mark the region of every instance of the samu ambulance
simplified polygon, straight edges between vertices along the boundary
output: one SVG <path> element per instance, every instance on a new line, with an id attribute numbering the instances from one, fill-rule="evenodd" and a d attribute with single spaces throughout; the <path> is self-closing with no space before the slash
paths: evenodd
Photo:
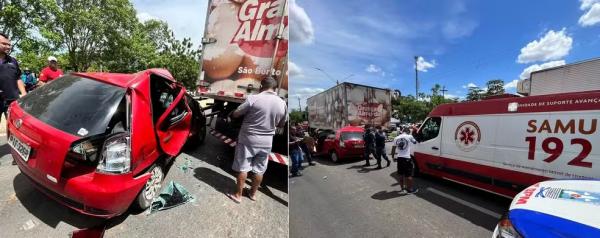
<path id="1" fill-rule="evenodd" d="M 502 98 L 479 101 L 440 105 L 433 110 L 416 133 L 415 138 L 420 142 L 414 152 L 416 163 L 420 172 L 429 174 L 511 198 L 519 192 L 533 184 L 551 179 L 600 179 L 600 91 L 589 91 L 535 96 Z"/>

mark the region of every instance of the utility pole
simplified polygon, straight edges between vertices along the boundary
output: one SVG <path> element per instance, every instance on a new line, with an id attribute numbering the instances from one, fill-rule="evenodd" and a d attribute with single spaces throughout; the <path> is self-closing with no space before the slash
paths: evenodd
<path id="1" fill-rule="evenodd" d="M 301 99 L 298 95 L 297 100 L 298 98 L 299 107 L 299 111 L 302 112 L 301 103 Z"/>
<path id="2" fill-rule="evenodd" d="M 445 92 L 449 90 L 444 89 L 446 88 L 445 87 L 444 85 L 440 91 L 442 92 L 443 98 L 445 98 Z"/>
<path id="3" fill-rule="evenodd" d="M 418 79 L 418 60 L 419 56 L 414 56 L 415 64 L 415 94 L 415 98 L 418 99 L 419 84 Z"/>

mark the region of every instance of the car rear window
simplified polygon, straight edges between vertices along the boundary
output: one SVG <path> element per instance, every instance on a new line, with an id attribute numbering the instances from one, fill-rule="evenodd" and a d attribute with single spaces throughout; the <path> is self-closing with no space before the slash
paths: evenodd
<path id="1" fill-rule="evenodd" d="M 125 89 L 98 81 L 73 75 L 67 75 L 34 90 L 25 96 L 18 100 L 19 105 L 26 112 L 36 118 L 56 128 L 77 136 L 90 136 L 104 133 L 109 123 L 119 104 L 123 98 L 126 91 Z"/>
<path id="2" fill-rule="evenodd" d="M 363 138 L 363 133 L 357 132 L 343 132 L 345 133 L 341 133 L 341 139 L 342 141 L 353 140 L 362 140 Z"/>

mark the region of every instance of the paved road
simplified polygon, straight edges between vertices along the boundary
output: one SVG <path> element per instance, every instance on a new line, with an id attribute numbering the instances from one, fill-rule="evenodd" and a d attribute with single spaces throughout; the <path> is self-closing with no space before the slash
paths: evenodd
<path id="1" fill-rule="evenodd" d="M 380 170 L 373 170 L 375 166 L 363 167 L 364 160 L 353 160 L 335 164 L 323 159 L 318 159 L 319 165 L 305 168 L 303 177 L 290 178 L 290 198 L 292 202 L 290 208 L 290 237 L 298 238 L 303 237 L 473 237 L 490 237 L 499 217 L 511 203 L 508 199 L 435 178 L 425 177 L 416 178 L 415 182 L 420 190 L 417 194 L 409 195 L 399 192 L 395 164 Z"/>
<path id="2" fill-rule="evenodd" d="M 165 182 L 173 180 L 181 184 L 196 197 L 196 202 L 152 214 L 129 212 L 115 219 L 109 221 L 105 237 L 288 237 L 288 217 L 287 168 L 271 163 L 264 182 L 265 187 L 260 189 L 259 199 L 256 203 L 246 198 L 239 204 L 234 203 L 223 195 L 231 190 L 236 182 L 230 169 L 232 154 L 225 145 L 208 135 L 205 145 L 182 153 L 168 172 Z M 69 233 L 77 229 L 95 226 L 106 221 L 81 215 L 51 200 L 33 188 L 29 181 L 21 174 L 16 166 L 11 165 L 12 158 L 5 136 L 0 136 L 0 237 L 67 237 Z M 180 167 L 188 161 L 192 168 L 185 172 Z"/>

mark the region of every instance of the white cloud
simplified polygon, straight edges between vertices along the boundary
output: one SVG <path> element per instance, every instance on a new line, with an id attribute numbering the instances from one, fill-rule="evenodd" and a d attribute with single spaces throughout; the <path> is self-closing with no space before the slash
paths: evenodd
<path id="1" fill-rule="evenodd" d="M 594 3 L 591 7 L 585 14 L 580 17 L 578 22 L 579 24 L 580 25 L 585 27 L 590 26 L 596 25 L 596 24 L 600 23 L 600 3 Z"/>
<path id="2" fill-rule="evenodd" d="M 417 64 L 417 70 L 423 72 L 428 72 L 429 69 L 432 69 L 436 67 L 437 65 L 436 61 L 434 60 L 428 62 L 422 57 L 418 57 Z"/>
<path id="3" fill-rule="evenodd" d="M 586 10 L 590 8 L 596 3 L 600 3 L 600 0 L 580 0 L 581 4 L 580 9 L 582 10 Z"/>
<path id="4" fill-rule="evenodd" d="M 446 22 L 445 22 L 442 29 L 442 32 L 446 38 L 451 39 L 456 39 L 468 36 L 474 31 L 477 26 L 477 23 L 473 21 L 467 20 L 460 21 L 458 20 L 451 20 Z"/>
<path id="5" fill-rule="evenodd" d="M 160 20 L 159 18 L 150 14 L 146 12 L 141 12 L 136 15 L 136 16 L 140 22 L 144 22 L 150 20 Z"/>
<path id="6" fill-rule="evenodd" d="M 304 100 L 305 99 L 319 93 L 324 91 L 324 89 L 323 88 L 303 87 L 305 88 L 294 89 L 291 95 L 291 97 L 299 97 Z"/>
<path id="7" fill-rule="evenodd" d="M 516 88 L 519 80 L 514 80 L 504 85 L 504 89 L 507 89 Z"/>
<path id="8" fill-rule="evenodd" d="M 301 68 L 291 61 L 289 61 L 288 64 L 288 73 L 290 77 L 301 77 L 303 76 Z"/>
<path id="9" fill-rule="evenodd" d="M 383 70 L 379 67 L 373 64 L 370 64 L 365 70 L 370 73 L 378 73 L 382 71 Z"/>
<path id="10" fill-rule="evenodd" d="M 445 94 L 444 97 L 446 99 L 462 99 L 466 98 L 464 96 L 460 96 L 453 94 Z"/>
<path id="11" fill-rule="evenodd" d="M 564 27 L 561 31 L 556 32 L 552 30 L 548 31 L 543 37 L 538 40 L 535 40 L 529 43 L 524 47 L 522 48 L 517 60 L 518 63 L 529 63 L 539 61 L 557 60 L 562 58 L 569 54 L 570 49 L 571 50 L 573 41 L 572 37 L 568 36 Z"/>
<path id="12" fill-rule="evenodd" d="M 473 83 L 468 83 L 470 84 L 464 85 L 461 87 L 465 89 L 473 87 L 477 87 L 477 85 Z"/>
<path id="13" fill-rule="evenodd" d="M 542 70 L 548 68 L 564 65 L 565 65 L 565 61 L 563 60 L 559 60 L 557 61 L 553 61 L 541 64 L 542 65 L 535 64 L 528 67 L 523 70 L 519 77 L 520 79 L 524 79 L 529 78 L 531 73 L 535 71 Z"/>
<path id="14" fill-rule="evenodd" d="M 289 26 L 290 32 L 290 40 L 293 42 L 298 42 L 308 44 L 312 43 L 314 39 L 314 31 L 311 20 L 305 10 L 297 4 L 295 0 L 290 0 L 289 16 L 290 22 Z"/>

